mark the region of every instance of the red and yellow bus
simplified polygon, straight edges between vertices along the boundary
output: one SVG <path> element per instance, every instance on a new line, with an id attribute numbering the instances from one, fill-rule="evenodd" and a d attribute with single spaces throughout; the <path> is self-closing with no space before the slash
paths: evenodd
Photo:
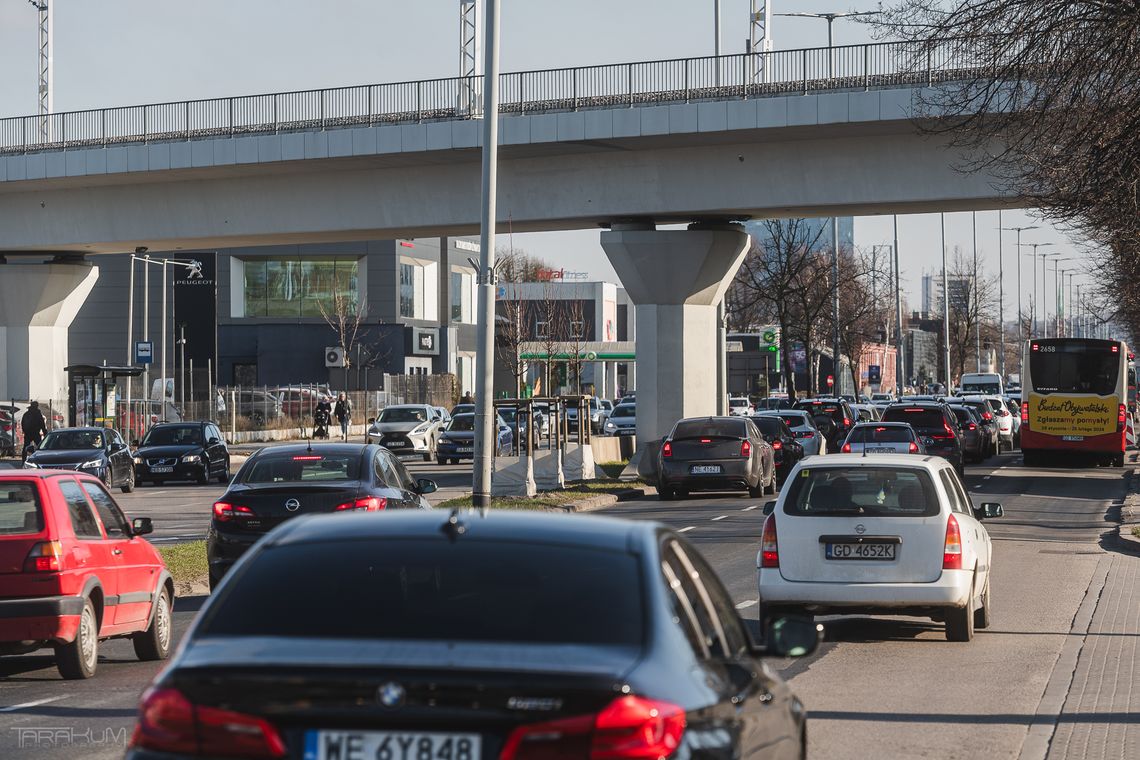
<path id="1" fill-rule="evenodd" d="M 1128 397 L 1128 348 L 1124 341 L 1074 338 L 1038 339 L 1026 341 L 1022 363 L 1021 444 L 1025 466 L 1037 466 L 1051 452 L 1062 454 L 1086 454 L 1098 462 L 1118 467 L 1123 465 L 1126 445 L 1126 421 Z"/>

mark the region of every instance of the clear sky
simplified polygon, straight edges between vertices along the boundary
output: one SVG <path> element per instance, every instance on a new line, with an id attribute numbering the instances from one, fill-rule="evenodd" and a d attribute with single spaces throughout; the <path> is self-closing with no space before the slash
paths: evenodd
<path id="1" fill-rule="evenodd" d="M 459 68 L 459 0 L 340 0 L 336 2 L 289 0 L 54 0 L 54 105 L 56 111 L 452 76 Z M 713 0 L 502 0 L 501 67 L 506 71 L 707 55 L 714 51 Z M 0 116 L 28 115 L 36 110 L 37 58 L 36 11 L 24 0 L 0 0 Z M 617 280 L 599 245 L 598 230 L 515 235 L 515 245 L 558 265 Z M 916 215 L 899 218 L 901 269 L 911 305 L 918 307 L 920 272 L 939 267 L 939 216 Z M 772 26 L 775 49 L 790 49 L 827 44 L 824 21 L 776 17 Z M 749 0 L 721 0 L 723 51 L 743 50 L 748 28 Z M 874 10 L 877 0 L 771 0 L 774 12 Z M 978 213 L 979 256 L 989 270 L 997 272 L 997 212 Z M 890 217 L 859 217 L 854 225 L 857 246 L 890 242 Z M 947 214 L 947 244 L 971 251 L 971 214 Z M 1007 319 L 1013 319 L 1016 283 L 1015 233 L 1005 233 Z M 1079 257 L 1064 235 L 1047 226 L 1023 235 L 1023 241 L 1056 243 L 1046 251 Z M 836 45 L 868 41 L 867 27 L 839 20 L 835 26 Z M 1040 224 L 1021 211 L 1004 213 L 1005 226 Z M 1023 292 L 1032 293 L 1031 270 L 1024 259 Z M 1062 265 L 1083 270 L 1077 258 Z"/>

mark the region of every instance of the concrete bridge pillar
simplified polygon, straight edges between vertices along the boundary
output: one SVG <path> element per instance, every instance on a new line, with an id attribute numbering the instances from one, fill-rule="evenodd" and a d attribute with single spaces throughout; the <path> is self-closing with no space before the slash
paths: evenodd
<path id="1" fill-rule="evenodd" d="M 678 418 L 716 414 L 719 389 L 717 353 L 718 341 L 717 308 L 748 249 L 748 235 L 740 224 L 695 224 L 684 230 L 657 230 L 651 225 L 617 225 L 601 234 L 601 244 L 636 308 L 637 396 L 637 432 L 639 447 L 665 436 Z"/>
<path id="2" fill-rule="evenodd" d="M 4 363 L 0 370 L 0 399 L 66 400 L 67 396 L 65 367 L 68 363 L 68 329 L 97 281 L 100 269 L 78 257 L 71 261 L 60 257 L 25 260 L 6 253 L 6 263 L 0 263 L 0 355 L 4 356 Z"/>

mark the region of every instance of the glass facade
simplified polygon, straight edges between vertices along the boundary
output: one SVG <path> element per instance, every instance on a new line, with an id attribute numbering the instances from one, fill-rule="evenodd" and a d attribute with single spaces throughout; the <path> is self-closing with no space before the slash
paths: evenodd
<path id="1" fill-rule="evenodd" d="M 399 266 L 400 274 L 400 317 L 415 318 L 416 294 L 415 279 L 415 265 L 402 262 Z"/>
<path id="2" fill-rule="evenodd" d="M 338 295 L 354 308 L 358 298 L 358 258 L 302 257 L 286 258 L 275 257 L 244 260 L 244 314 L 248 317 L 321 317 L 322 305 L 326 312 L 333 311 L 334 296 Z"/>

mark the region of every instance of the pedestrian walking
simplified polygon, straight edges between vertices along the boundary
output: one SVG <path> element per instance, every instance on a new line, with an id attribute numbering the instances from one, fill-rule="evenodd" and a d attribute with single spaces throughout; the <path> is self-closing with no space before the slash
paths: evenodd
<path id="1" fill-rule="evenodd" d="M 347 398 L 345 393 L 341 392 L 338 396 L 333 412 L 333 416 L 335 417 L 341 428 L 342 440 L 348 441 L 348 431 L 351 414 L 351 405 Z"/>
<path id="2" fill-rule="evenodd" d="M 29 452 L 27 447 L 32 446 L 38 447 L 47 433 L 45 418 L 39 408 L 38 401 L 31 401 L 29 408 L 22 417 L 21 426 L 24 438 L 24 443 L 21 457 L 26 461 Z"/>

